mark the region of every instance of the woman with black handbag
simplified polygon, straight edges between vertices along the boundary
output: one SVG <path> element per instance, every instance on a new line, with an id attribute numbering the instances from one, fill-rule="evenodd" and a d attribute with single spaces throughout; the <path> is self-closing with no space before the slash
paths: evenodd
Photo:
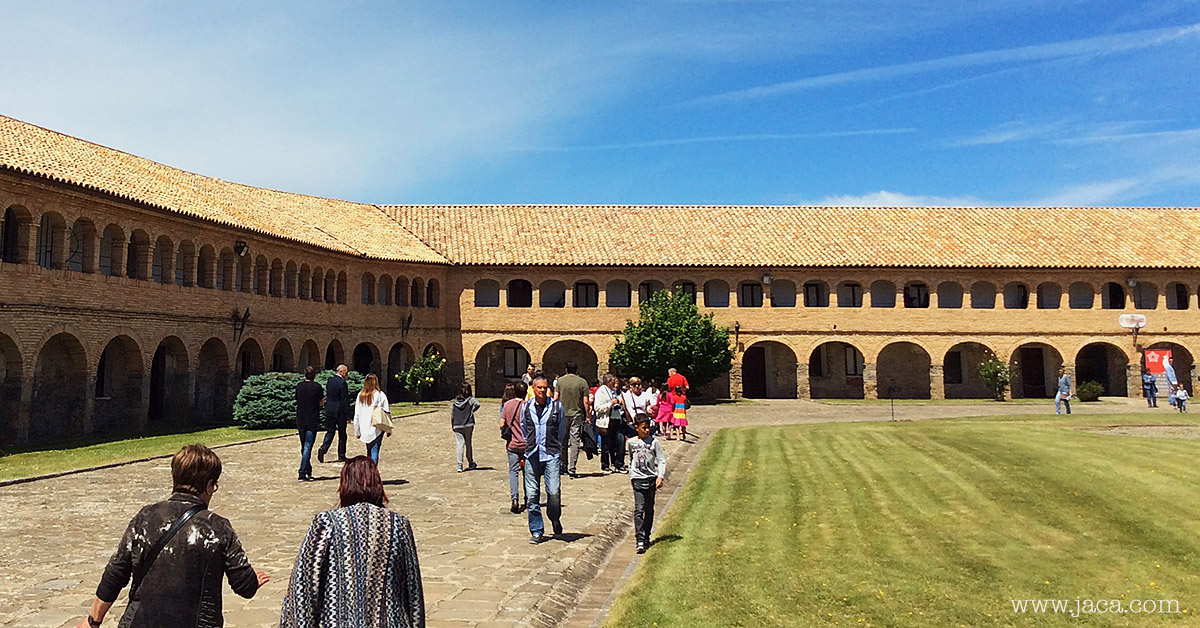
<path id="1" fill-rule="evenodd" d="M 600 459 L 602 473 L 624 472 L 624 453 L 625 439 L 624 428 L 626 421 L 620 395 L 617 391 L 618 379 L 611 374 L 605 374 L 602 379 L 602 385 L 597 389 L 593 405 L 594 422 L 601 439 Z"/>

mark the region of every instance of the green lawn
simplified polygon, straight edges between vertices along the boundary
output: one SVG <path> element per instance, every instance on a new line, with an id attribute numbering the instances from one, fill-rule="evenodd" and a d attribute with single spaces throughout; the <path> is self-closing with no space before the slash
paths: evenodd
<path id="1" fill-rule="evenodd" d="M 1057 418 L 1043 422 L 1020 417 L 891 423 L 853 423 L 731 429 L 718 432 L 655 536 L 657 540 L 610 611 L 606 626 L 1125 626 L 1200 625 L 1194 618 L 1200 598 L 1200 441 L 1096 434 L 1064 427 L 1081 424 L 1173 422 L 1196 424 L 1187 414 Z M 1068 599 L 1073 610 L 1077 599 L 1178 599 L 1178 614 L 1085 615 L 1014 613 L 1010 599 Z"/>

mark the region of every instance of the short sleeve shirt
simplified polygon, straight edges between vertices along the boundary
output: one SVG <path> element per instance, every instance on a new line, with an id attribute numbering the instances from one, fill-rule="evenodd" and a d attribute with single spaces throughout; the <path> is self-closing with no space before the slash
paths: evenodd
<path id="1" fill-rule="evenodd" d="M 567 417 L 584 417 L 586 400 L 590 387 L 583 378 L 575 374 L 566 374 L 558 379 L 556 390 Z"/>

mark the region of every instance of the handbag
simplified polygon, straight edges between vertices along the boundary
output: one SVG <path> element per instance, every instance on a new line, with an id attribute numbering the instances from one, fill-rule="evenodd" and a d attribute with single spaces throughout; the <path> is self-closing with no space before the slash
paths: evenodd
<path id="1" fill-rule="evenodd" d="M 389 435 L 390 436 L 394 427 L 393 421 L 389 413 L 385 411 L 382 406 L 377 406 L 372 409 L 371 420 L 371 426 L 376 429 Z"/>

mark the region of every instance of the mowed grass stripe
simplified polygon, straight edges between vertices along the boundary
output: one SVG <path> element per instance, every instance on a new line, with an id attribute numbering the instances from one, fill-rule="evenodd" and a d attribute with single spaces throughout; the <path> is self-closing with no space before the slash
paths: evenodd
<path id="1" fill-rule="evenodd" d="M 823 625 L 917 626 L 1133 626 L 1190 625 L 1200 590 L 1200 510 L 1194 497 L 1200 481 L 1200 442 L 1101 435 L 1051 425 L 985 419 L 908 423 L 849 423 L 726 430 L 717 434 L 656 536 L 676 539 L 653 547 L 612 609 L 607 626 L 800 626 Z M 1178 599 L 1188 612 L 1177 615 L 1021 615 L 1011 612 L 1010 598 L 1096 599 Z"/>

